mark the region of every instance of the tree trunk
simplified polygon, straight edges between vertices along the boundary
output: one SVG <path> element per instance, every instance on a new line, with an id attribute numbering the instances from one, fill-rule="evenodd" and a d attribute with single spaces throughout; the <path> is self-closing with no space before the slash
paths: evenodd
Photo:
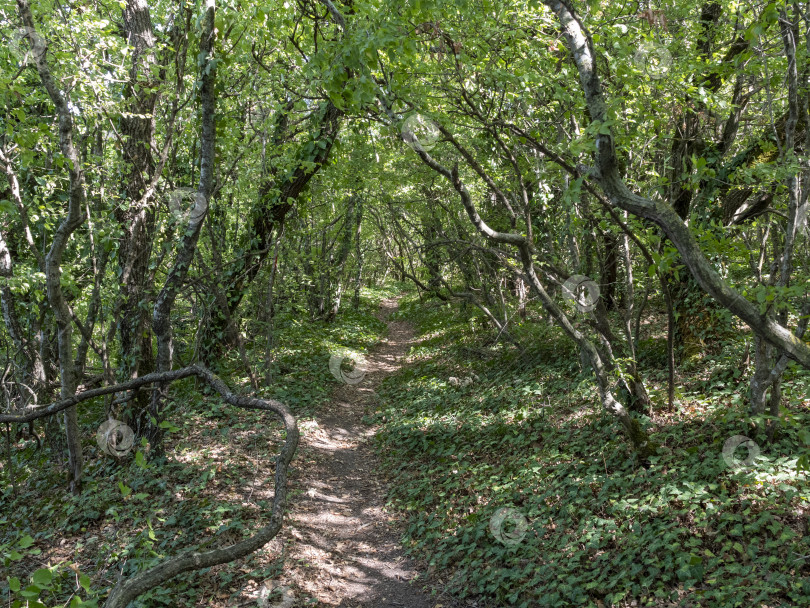
<path id="1" fill-rule="evenodd" d="M 213 190 L 216 132 L 216 64 L 213 60 L 215 39 L 214 20 L 215 9 L 214 0 L 207 0 L 207 5 L 203 30 L 200 41 L 200 102 L 201 124 L 200 155 L 200 177 L 194 206 L 189 213 L 188 220 L 175 261 L 155 302 L 153 313 L 153 326 L 157 339 L 157 351 L 156 366 L 158 372 L 166 372 L 172 369 L 173 352 L 171 312 L 178 293 L 187 275 L 195 254 L 199 237 L 208 209 Z M 150 416 L 154 423 L 150 426 L 148 435 L 156 456 L 161 456 L 163 452 L 161 425 L 166 386 L 161 385 L 153 391 L 150 406 Z"/>
<path id="2" fill-rule="evenodd" d="M 321 104 L 311 117 L 311 137 L 299 147 L 297 168 L 288 174 L 272 177 L 259 186 L 257 200 L 251 212 L 242 246 L 236 252 L 238 262 L 227 265 L 228 271 L 224 278 L 230 315 L 234 317 L 248 287 L 259 271 L 271 248 L 273 232 L 282 226 L 295 201 L 305 189 L 314 175 L 325 165 L 342 124 L 343 112 L 329 101 Z M 216 309 L 204 337 L 202 352 L 204 361 L 213 360 L 221 347 L 214 338 L 227 324 L 227 315 Z M 306 169 L 308 163 L 315 163 L 315 170 Z"/>
<path id="3" fill-rule="evenodd" d="M 618 279 L 618 252 L 619 244 L 616 236 L 608 232 L 604 232 L 602 236 L 604 251 L 604 255 L 602 256 L 601 269 L 600 294 L 604 301 L 604 305 L 607 311 L 612 311 L 616 309 L 616 287 Z"/>
<path id="4" fill-rule="evenodd" d="M 154 367 L 151 332 L 148 321 L 146 281 L 148 275 L 155 224 L 154 200 L 152 182 L 156 170 L 153 155 L 155 124 L 154 114 L 158 97 L 153 72 L 155 65 L 155 41 L 149 8 L 146 0 L 128 0 L 122 12 L 124 28 L 131 55 L 130 78 L 124 89 L 125 110 L 120 119 L 123 163 L 127 169 L 122 179 L 127 203 L 115 206 L 115 218 L 122 230 L 118 251 L 120 282 L 121 313 L 119 327 L 121 350 L 119 357 L 122 378 L 133 378 L 152 371 Z M 132 402 L 133 411 L 127 416 L 127 421 L 139 433 L 148 423 L 148 397 L 141 392 Z"/>

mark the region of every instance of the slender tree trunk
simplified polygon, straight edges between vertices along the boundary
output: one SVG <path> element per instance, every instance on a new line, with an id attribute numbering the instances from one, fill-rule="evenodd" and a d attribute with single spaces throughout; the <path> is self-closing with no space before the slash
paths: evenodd
<path id="1" fill-rule="evenodd" d="M 13 260 L 2 233 L 0 233 L 0 277 L 4 281 L 0 285 L 0 309 L 9 336 L 17 349 L 25 359 L 22 382 L 27 384 L 33 392 L 33 402 L 39 402 L 48 397 L 47 372 L 43 358 L 45 351 L 41 348 L 42 322 L 45 317 L 45 305 L 40 305 L 41 315 L 32 317 L 31 339 L 27 339 L 22 329 L 16 308 L 14 295 L 5 280 L 13 275 Z M 45 261 L 37 247 L 30 229 L 27 211 L 23 203 L 19 181 L 10 160 L 2 149 L 0 151 L 0 166 L 5 172 L 9 182 L 10 194 L 18 210 L 26 242 L 37 261 L 39 270 L 45 273 Z M 61 441 L 61 429 L 57 422 L 46 428 L 46 440 L 49 445 L 54 462 L 61 462 L 63 458 L 63 450 L 57 449 Z"/>
<path id="2" fill-rule="evenodd" d="M 61 265 L 70 235 L 84 222 L 83 212 L 86 199 L 83 166 L 73 140 L 73 119 L 67 100 L 59 89 L 46 61 L 45 43 L 36 33 L 35 23 L 27 0 L 17 0 L 18 8 L 34 50 L 33 55 L 41 82 L 56 109 L 59 120 L 60 148 L 67 161 L 69 176 L 68 210 L 55 231 L 51 246 L 45 260 L 46 285 L 48 301 L 56 320 L 58 331 L 58 345 L 62 398 L 66 399 L 74 394 L 78 384 L 74 364 L 72 338 L 72 318 L 62 290 L 61 281 L 62 274 Z M 68 455 L 69 479 L 71 491 L 78 494 L 81 490 L 83 462 L 77 412 L 75 406 L 65 409 L 64 414 Z"/>
<path id="3" fill-rule="evenodd" d="M 354 290 L 352 304 L 353 309 L 358 310 L 360 303 L 360 294 L 362 283 L 363 264 L 364 260 L 359 235 L 359 225 L 358 228 L 358 237 L 355 242 L 356 248 L 355 255 L 356 253 L 356 262 L 354 286 Z"/>
<path id="4" fill-rule="evenodd" d="M 279 251 L 284 230 L 282 226 L 276 238 L 275 249 L 273 257 L 273 263 L 267 289 L 266 306 L 265 312 L 267 324 L 267 329 L 265 359 L 265 384 L 270 385 L 272 381 L 271 365 L 272 361 L 272 349 L 274 345 L 274 333 L 275 311 L 274 296 L 273 292 L 277 276 L 278 268 Z"/>
<path id="5" fill-rule="evenodd" d="M 171 314 L 177 295 L 187 275 L 195 254 L 199 237 L 208 209 L 213 190 L 216 132 L 216 64 L 213 60 L 215 37 L 214 21 L 215 13 L 214 0 L 206 0 L 206 9 L 203 30 L 200 42 L 200 80 L 201 131 L 200 148 L 200 177 L 194 205 L 189 214 L 188 220 L 175 261 L 155 302 L 153 313 L 153 326 L 157 339 L 157 351 L 156 366 L 158 372 L 166 372 L 172 369 L 173 351 Z M 157 423 L 150 428 L 149 436 L 157 457 L 163 453 L 162 432 L 159 425 L 163 416 L 163 408 L 166 386 L 161 384 L 153 393 L 150 408 L 151 418 Z"/>
<path id="6" fill-rule="evenodd" d="M 607 311 L 613 311 L 616 307 L 616 286 L 618 278 L 618 242 L 616 236 L 608 232 L 604 232 L 602 238 L 604 250 L 602 261 L 600 293 Z"/>
<path id="7" fill-rule="evenodd" d="M 273 175 L 259 185 L 256 203 L 251 210 L 247 225 L 245 240 L 236 253 L 242 258 L 237 263 L 228 264 L 228 272 L 224 278 L 230 315 L 234 317 L 248 287 L 260 270 L 271 249 L 272 235 L 284 224 L 288 214 L 293 207 L 293 201 L 299 197 L 314 176 L 325 164 L 342 125 L 343 112 L 330 102 L 324 102 L 311 116 L 311 139 L 301 145 L 298 150 L 299 164 L 293 173 L 282 175 Z M 216 309 L 205 335 L 202 351 L 204 360 L 209 361 L 218 353 L 221 345 L 213 338 L 225 328 L 227 315 Z M 274 143 L 282 144 L 286 121 L 280 120 L 277 130 L 277 137 L 272 138 Z M 314 163 L 315 171 L 306 168 L 309 163 Z"/>

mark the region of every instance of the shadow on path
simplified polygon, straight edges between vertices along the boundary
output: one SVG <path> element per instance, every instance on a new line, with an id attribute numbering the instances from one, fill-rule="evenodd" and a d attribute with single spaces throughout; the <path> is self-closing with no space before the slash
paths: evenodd
<path id="1" fill-rule="evenodd" d="M 414 330 L 407 322 L 389 321 L 389 337 L 374 348 L 367 358 L 366 374 L 361 383 L 337 387 L 332 402 L 318 415 L 316 423 L 302 424 L 303 434 L 298 456 L 300 475 L 293 486 L 304 494 L 293 500 L 284 535 L 289 544 L 285 578 L 306 594 L 318 600 L 318 605 L 345 608 L 433 608 L 438 603 L 418 588 L 416 566 L 407 558 L 399 543 L 401 533 L 394 518 L 384 510 L 387 487 L 380 473 L 379 461 L 368 442 L 376 430 L 363 424 L 362 417 L 374 408 L 375 390 L 384 377 L 397 370 L 414 339 Z M 398 306 L 394 299 L 382 303 L 381 318 L 386 320 Z"/>

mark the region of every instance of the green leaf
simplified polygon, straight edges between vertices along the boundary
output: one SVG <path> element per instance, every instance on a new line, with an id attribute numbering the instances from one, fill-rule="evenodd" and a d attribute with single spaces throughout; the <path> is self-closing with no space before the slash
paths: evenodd
<path id="1" fill-rule="evenodd" d="M 32 577 L 33 582 L 37 585 L 41 587 L 47 587 L 53 579 L 53 574 L 48 568 L 42 568 L 35 571 Z"/>
<path id="2" fill-rule="evenodd" d="M 26 588 L 19 592 L 21 596 L 25 598 L 30 600 L 38 598 L 41 590 L 41 588 L 36 585 L 28 585 Z"/>
<path id="3" fill-rule="evenodd" d="M 171 433 L 176 432 L 180 430 L 180 428 L 174 425 L 170 421 L 164 420 L 159 424 L 159 428 L 164 429 Z M 137 462 L 137 455 L 136 460 Z"/>
<path id="4" fill-rule="evenodd" d="M 21 589 L 21 584 L 20 580 L 16 577 L 8 577 L 8 581 L 9 589 L 13 592 L 17 592 Z"/>
<path id="5" fill-rule="evenodd" d="M 140 449 L 136 453 L 135 458 L 135 462 L 138 467 L 143 468 L 147 468 L 147 464 L 143 453 Z"/>
<path id="6" fill-rule="evenodd" d="M 119 480 L 118 485 L 123 497 L 127 497 L 132 491 L 132 488 L 129 487 L 123 484 L 124 483 L 120 481 Z"/>

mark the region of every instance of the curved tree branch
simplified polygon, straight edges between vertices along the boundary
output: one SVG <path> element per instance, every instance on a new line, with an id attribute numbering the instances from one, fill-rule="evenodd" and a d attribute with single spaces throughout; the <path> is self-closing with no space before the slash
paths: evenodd
<path id="1" fill-rule="evenodd" d="M 619 176 L 612 129 L 601 129 L 596 138 L 596 155 L 597 163 L 594 177 L 612 204 L 658 225 L 678 250 L 685 264 L 701 288 L 719 303 L 746 323 L 759 335 L 805 367 L 810 369 L 810 348 L 785 327 L 761 315 L 757 307 L 742 296 L 725 282 L 706 257 L 695 237 L 669 204 L 656 202 L 633 193 Z M 556 14 L 563 31 L 563 36 L 576 64 L 591 119 L 595 122 L 605 122 L 608 117 L 601 84 L 596 69 L 593 47 L 572 10 L 561 0 L 544 0 L 545 4 Z"/>
<path id="2" fill-rule="evenodd" d="M 44 407 L 33 409 L 23 414 L 0 414 L 0 422 L 27 422 L 53 415 L 100 396 L 126 391 L 157 383 L 163 384 L 194 376 L 200 379 L 219 393 L 226 402 L 236 407 L 271 412 L 282 421 L 286 435 L 284 444 L 278 456 L 276 466 L 273 504 L 268 523 L 251 537 L 231 545 L 202 552 L 189 552 L 173 557 L 116 585 L 108 597 L 105 608 L 126 608 L 127 604 L 150 589 L 163 584 L 179 574 L 233 561 L 256 551 L 276 536 L 281 526 L 287 497 L 286 483 L 289 465 L 295 453 L 299 438 L 296 419 L 285 404 L 275 400 L 253 398 L 234 394 L 222 380 L 205 367 L 198 365 L 192 365 L 178 370 L 151 373 L 120 384 L 85 391 Z"/>
<path id="3" fill-rule="evenodd" d="M 571 339 L 587 354 L 595 375 L 601 403 L 606 411 L 617 418 L 638 454 L 645 459 L 655 452 L 655 446 L 637 421 L 633 419 L 625 406 L 615 398 L 611 389 L 610 374 L 610 362 L 606 362 L 592 342 L 574 326 L 566 314 L 554 301 L 545 289 L 536 273 L 533 259 L 534 253 L 531 241 L 520 234 L 498 232 L 491 228 L 480 216 L 466 187 L 460 179 L 457 164 L 450 170 L 433 159 L 425 150 L 413 148 L 424 164 L 448 179 L 458 194 L 472 223 L 480 234 L 491 241 L 513 245 L 517 248 L 526 278 L 548 312 Z"/>

